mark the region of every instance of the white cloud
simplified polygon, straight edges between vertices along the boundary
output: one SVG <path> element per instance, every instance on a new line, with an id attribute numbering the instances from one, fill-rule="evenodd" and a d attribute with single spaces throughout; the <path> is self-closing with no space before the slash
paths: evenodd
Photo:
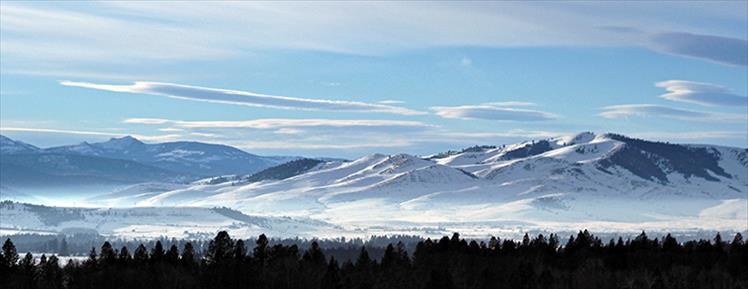
<path id="1" fill-rule="evenodd" d="M 501 102 L 499 103 L 488 103 L 477 105 L 447 106 L 436 106 L 430 108 L 438 115 L 445 118 L 472 119 L 497 120 L 504 121 L 516 121 L 520 122 L 535 121 L 544 121 L 559 118 L 559 116 L 554 114 L 543 111 L 508 107 L 518 105 L 522 106 L 531 105 L 530 103 L 520 102 Z"/>
<path id="2" fill-rule="evenodd" d="M 691 121 L 736 122 L 743 122 L 748 121 L 748 115 L 742 114 L 718 113 L 690 110 L 670 107 L 666 106 L 649 104 L 627 104 L 625 105 L 616 105 L 603 107 L 600 116 L 613 119 L 617 118 L 638 117 L 661 117 Z"/>
<path id="3" fill-rule="evenodd" d="M 123 121 L 124 123 L 141 124 L 147 124 L 151 125 L 156 124 L 163 124 L 171 122 L 171 121 L 167 119 L 151 118 L 130 118 Z"/>
<path id="4" fill-rule="evenodd" d="M 459 139 L 466 140 L 464 139 L 479 140 L 487 139 L 506 138 L 525 138 L 542 139 L 555 137 L 567 134 L 569 133 L 549 131 L 534 131 L 514 129 L 502 132 L 444 132 L 437 135 L 455 140 Z"/>
<path id="5" fill-rule="evenodd" d="M 327 154 L 351 157 L 356 157 L 358 153 L 368 153 L 372 150 L 379 152 L 412 152 L 416 150 L 427 153 L 434 153 L 433 147 L 441 147 L 451 149 L 478 144 L 494 144 L 509 143 L 522 140 L 553 137 L 563 134 L 558 132 L 513 129 L 504 131 L 494 130 L 486 132 L 466 131 L 456 131 L 423 122 L 398 120 L 334 119 L 261 119 L 238 121 L 194 121 L 140 118 L 132 118 L 122 121 L 129 124 L 143 124 L 155 127 L 165 126 L 184 130 L 186 135 L 198 141 L 214 141 L 219 138 L 222 143 L 253 151 L 270 151 L 275 154 L 290 150 L 297 154 L 304 150 L 319 152 L 326 151 Z M 213 136 L 202 138 L 203 134 Z M 346 152 L 338 152 L 338 150 L 351 150 Z"/>
<path id="6" fill-rule="evenodd" d="M 259 141 L 237 142 L 233 145 L 246 150 L 264 149 L 297 150 L 343 150 L 366 149 L 399 148 L 411 146 L 413 143 L 403 140 L 393 140 L 385 142 L 367 141 L 366 142 L 342 144 L 338 143 L 320 143 L 308 142 L 286 141 Z"/>
<path id="7" fill-rule="evenodd" d="M 164 132 L 180 132 L 185 130 L 183 129 L 177 128 L 173 128 L 169 127 L 167 128 L 160 128 L 157 130 Z"/>
<path id="8" fill-rule="evenodd" d="M 177 140 L 183 136 L 175 134 L 163 135 L 146 135 L 123 133 L 101 132 L 97 131 L 77 130 L 46 128 L 13 127 L 0 127 L 0 132 L 17 132 L 40 133 L 66 134 L 71 135 L 103 136 L 108 137 L 115 137 L 132 136 L 141 140 L 146 141 L 160 142 Z"/>
<path id="9" fill-rule="evenodd" d="M 385 104 L 404 104 L 405 102 L 406 101 L 398 100 L 381 100 L 383 101 L 378 101 L 378 103 Z"/>
<path id="10" fill-rule="evenodd" d="M 725 87 L 713 84 L 680 80 L 669 80 L 656 83 L 656 86 L 665 88 L 669 93 L 661 95 L 662 98 L 674 101 L 686 102 L 709 106 L 730 106 L 746 108 L 748 105 L 748 97 L 735 94 L 731 92 Z"/>
<path id="11" fill-rule="evenodd" d="M 240 121 L 191 121 L 162 119 L 144 118 L 130 118 L 124 120 L 123 123 L 152 125 L 157 124 L 168 124 L 183 128 L 239 128 L 262 129 L 295 128 L 326 127 L 357 128 L 395 128 L 399 127 L 404 128 L 420 129 L 435 128 L 436 126 L 416 121 L 390 120 L 341 119 L 260 119 Z"/>
<path id="12" fill-rule="evenodd" d="M 705 35 L 681 32 L 669 32 L 665 33 L 658 33 L 651 36 L 652 45 L 658 50 L 668 53 L 702 59 L 720 63 L 738 66 L 748 66 L 748 41 L 744 39 L 717 36 L 713 35 Z"/>
<path id="13" fill-rule="evenodd" d="M 65 3 L 51 3 L 44 6 L 3 0 L 0 12 L 4 56 L 17 56 L 42 62 L 52 60 L 64 63 L 74 60 L 97 62 L 160 59 L 196 59 L 230 57 L 264 49 L 293 49 L 362 54 L 379 54 L 414 49 L 465 46 L 494 47 L 541 46 L 624 46 L 639 45 L 654 48 L 664 52 L 745 66 L 745 55 L 741 56 L 739 48 L 746 46 L 737 37 L 745 37 L 745 15 L 735 11 L 745 11 L 746 5 L 740 1 L 715 5 L 694 2 L 664 3 L 619 3 L 487 2 L 421 2 L 293 3 L 225 2 L 219 4 L 194 1 L 175 3 L 171 5 L 146 1 L 122 2 L 97 2 L 77 11 Z M 653 27 L 666 31 L 689 31 L 702 33 L 657 33 L 647 38 L 645 31 Z M 731 23 L 736 29 L 720 27 L 720 23 Z M 690 16 L 692 11 L 699 11 L 698 16 Z"/>
<path id="14" fill-rule="evenodd" d="M 215 103 L 284 109 L 305 110 L 318 110 L 364 112 L 376 112 L 406 115 L 416 115 L 425 113 L 409 109 L 389 105 L 343 100 L 331 100 L 268 95 L 245 91 L 221 89 L 166 83 L 138 81 L 131 85 L 115 85 L 68 81 L 61 81 L 60 85 L 108 91 L 145 94 L 164 96 L 177 99 L 182 99 Z"/>

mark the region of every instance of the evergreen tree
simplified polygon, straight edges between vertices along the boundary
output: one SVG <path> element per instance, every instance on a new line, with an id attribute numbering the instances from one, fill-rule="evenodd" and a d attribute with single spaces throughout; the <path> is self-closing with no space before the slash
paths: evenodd
<path id="1" fill-rule="evenodd" d="M 246 258 L 247 252 L 247 250 L 244 241 L 240 239 L 241 240 L 237 240 L 234 246 L 234 251 L 232 254 L 234 259 L 238 261 L 242 261 Z"/>
<path id="2" fill-rule="evenodd" d="M 91 249 L 89 252 L 88 259 L 84 262 L 90 266 L 95 266 L 93 265 L 97 264 L 97 260 L 98 260 L 96 251 L 94 247 L 91 247 Z"/>
<path id="3" fill-rule="evenodd" d="M 334 257 L 331 257 L 323 277 L 320 285 L 320 289 L 341 289 L 341 282 L 339 274 L 339 269 L 338 264 Z"/>
<path id="4" fill-rule="evenodd" d="M 114 263 L 116 259 L 116 254 L 112 246 L 109 242 L 104 242 L 104 243 L 101 248 L 100 257 L 99 262 L 106 265 L 113 264 L 115 264 Z"/>
<path id="5" fill-rule="evenodd" d="M 734 237 L 733 242 L 732 240 L 731 245 L 736 246 L 742 246 L 744 243 L 744 241 L 741 233 L 739 231 Z"/>
<path id="6" fill-rule="evenodd" d="M 184 246 L 180 260 L 183 265 L 189 268 L 193 267 L 198 264 L 196 264 L 196 258 L 195 251 L 192 244 L 188 242 L 184 244 Z"/>
<path id="7" fill-rule="evenodd" d="M 220 231 L 214 239 L 210 241 L 205 257 L 206 264 L 218 264 L 223 262 L 231 258 L 231 255 L 234 251 L 234 242 L 226 231 Z"/>
<path id="8" fill-rule="evenodd" d="M 136 249 L 133 254 L 133 261 L 139 264 L 144 264 L 148 262 L 149 258 L 147 251 L 147 250 L 143 244 L 140 244 Z"/>
<path id="9" fill-rule="evenodd" d="M 132 260 L 132 258 L 127 247 L 125 246 L 124 246 L 120 249 L 119 254 L 119 255 L 117 259 L 120 263 L 127 264 Z"/>
<path id="10" fill-rule="evenodd" d="M 257 239 L 255 248 L 253 250 L 253 257 L 263 263 L 267 258 L 267 251 L 268 241 L 267 237 L 263 234 L 261 234 Z"/>
<path id="11" fill-rule="evenodd" d="M 170 264 L 175 264 L 179 263 L 179 252 L 177 246 L 173 243 L 170 248 L 166 253 L 165 256 L 165 260 Z"/>
<path id="12" fill-rule="evenodd" d="M 302 260 L 316 266 L 324 266 L 326 262 L 325 257 L 321 249 L 315 240 L 311 245 L 310 249 L 306 251 L 302 257 Z"/>
<path id="13" fill-rule="evenodd" d="M 165 253 L 163 246 L 160 240 L 156 242 L 154 248 L 152 249 L 150 258 L 151 262 L 156 263 L 163 261 Z"/>
<path id="14" fill-rule="evenodd" d="M 16 248 L 12 241 L 8 238 L 4 243 L 2 247 L 2 263 L 3 261 L 2 267 L 9 269 L 14 268 L 18 262 L 19 256 L 17 252 Z"/>

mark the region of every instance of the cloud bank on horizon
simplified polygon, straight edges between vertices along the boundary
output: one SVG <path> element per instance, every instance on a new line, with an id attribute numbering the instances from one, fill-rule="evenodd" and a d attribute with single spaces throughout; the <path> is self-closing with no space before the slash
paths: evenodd
<path id="1" fill-rule="evenodd" d="M 110 136 L 133 135 L 148 141 L 187 140 L 219 142 L 271 154 L 301 153 L 353 157 L 370 151 L 428 153 L 478 144 L 499 144 L 589 130 L 648 136 L 670 141 L 705 142 L 736 146 L 748 146 L 748 2 L 607 2 L 380 2 L 213 3 L 193 1 L 165 5 L 149 2 L 44 3 L 0 2 L 0 36 L 3 64 L 0 68 L 0 132 L 50 145 Z"/>

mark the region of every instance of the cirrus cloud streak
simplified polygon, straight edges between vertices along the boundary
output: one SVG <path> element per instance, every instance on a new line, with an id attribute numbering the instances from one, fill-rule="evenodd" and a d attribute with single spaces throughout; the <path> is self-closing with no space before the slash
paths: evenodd
<path id="1" fill-rule="evenodd" d="M 107 91 L 164 96 L 176 99 L 180 99 L 215 103 L 284 109 L 301 110 L 315 110 L 361 112 L 375 112 L 405 115 L 417 115 L 425 113 L 405 108 L 390 105 L 344 100 L 334 100 L 281 96 L 262 94 L 244 91 L 212 88 L 169 83 L 139 81 L 129 85 L 122 85 L 100 84 L 86 82 L 60 81 L 60 85 Z"/>
<path id="2" fill-rule="evenodd" d="M 748 116 L 744 114 L 717 113 L 676 108 L 667 106 L 650 104 L 626 104 L 624 105 L 616 105 L 603 107 L 599 115 L 603 117 L 612 119 L 634 117 L 662 117 L 681 120 L 694 121 L 734 122 L 743 122 L 748 121 Z"/>
<path id="3" fill-rule="evenodd" d="M 507 121 L 528 122 L 552 120 L 560 117 L 558 115 L 542 111 L 522 108 L 514 108 L 510 106 L 530 106 L 535 104 L 523 102 L 499 102 L 497 103 L 487 103 L 476 105 L 448 106 L 436 106 L 430 108 L 438 115 L 445 118 L 468 119 L 475 119 L 492 120 Z"/>

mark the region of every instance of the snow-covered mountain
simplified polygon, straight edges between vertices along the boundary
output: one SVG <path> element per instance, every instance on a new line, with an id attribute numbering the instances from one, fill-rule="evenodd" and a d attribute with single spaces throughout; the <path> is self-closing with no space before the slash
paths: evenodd
<path id="1" fill-rule="evenodd" d="M 130 136 L 118 138 L 113 138 L 105 142 L 97 143 L 89 143 L 85 142 L 77 145 L 63 146 L 46 149 L 47 152 L 84 155 L 129 160 L 179 173 L 206 177 L 231 174 L 249 174 L 295 159 L 286 157 L 265 157 L 251 154 L 229 146 L 196 142 L 172 142 L 152 144 L 146 144 Z"/>
<path id="2" fill-rule="evenodd" d="M 350 161 L 315 162 L 301 161 L 266 170 L 267 178 L 235 177 L 210 178 L 188 184 L 165 186 L 156 183 L 136 186 L 96 198 L 99 204 L 149 207 L 229 207 L 251 215 L 309 218 L 342 226 L 349 232 L 424 234 L 452 230 L 476 235 L 528 228 L 555 230 L 588 228 L 599 232 L 653 230 L 748 230 L 748 150 L 743 148 L 673 144 L 635 139 L 615 134 L 587 133 L 499 146 L 480 146 L 423 157 L 401 154 L 392 155 L 372 154 Z"/>
<path id="3" fill-rule="evenodd" d="M 304 173 L 280 180 L 267 180 L 249 183 L 202 183 L 141 198 L 135 203 L 142 206 L 230 206 L 248 213 L 309 216 L 333 222 L 351 224 L 394 222 L 420 223 L 427 222 L 522 221 L 536 224 L 593 222 L 598 223 L 643 224 L 650 222 L 663 226 L 687 222 L 696 227 L 705 227 L 717 224 L 745 228 L 744 216 L 748 210 L 748 158 L 746 149 L 697 145 L 683 145 L 644 141 L 614 134 L 581 133 L 576 135 L 495 147 L 475 147 L 457 152 L 444 153 L 423 158 L 404 154 L 390 155 L 373 154 L 348 162 L 331 162 L 320 165 Z"/>

